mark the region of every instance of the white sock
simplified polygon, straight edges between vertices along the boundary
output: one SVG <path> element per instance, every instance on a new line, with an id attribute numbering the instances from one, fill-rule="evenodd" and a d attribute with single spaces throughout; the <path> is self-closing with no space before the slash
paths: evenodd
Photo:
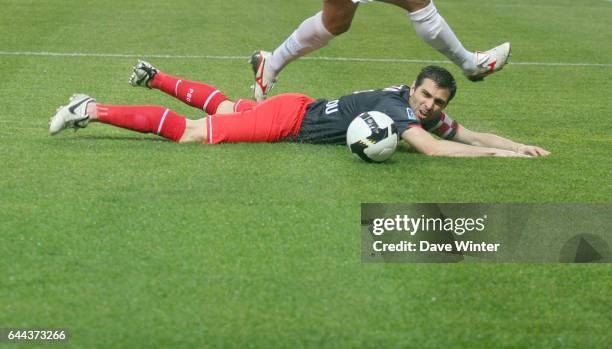
<path id="1" fill-rule="evenodd" d="M 442 16 L 438 12 L 432 0 L 429 5 L 422 9 L 408 14 L 409 17 L 412 22 L 416 32 L 421 38 L 431 46 L 447 57 L 464 71 L 472 71 L 476 69 L 475 54 L 466 50 Z"/>
<path id="2" fill-rule="evenodd" d="M 297 29 L 277 48 L 273 51 L 268 68 L 272 70 L 276 75 L 288 64 L 292 61 L 324 46 L 334 37 L 325 27 L 322 20 L 322 12 L 318 12 L 317 14 L 303 21 Z"/>

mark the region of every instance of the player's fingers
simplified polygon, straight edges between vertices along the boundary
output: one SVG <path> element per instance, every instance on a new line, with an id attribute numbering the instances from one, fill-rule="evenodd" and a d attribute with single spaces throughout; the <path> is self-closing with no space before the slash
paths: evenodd
<path id="1" fill-rule="evenodd" d="M 531 156 L 537 156 L 539 155 L 535 147 L 530 146 L 526 146 L 524 152 L 525 154 Z"/>
<path id="2" fill-rule="evenodd" d="M 519 157 L 528 158 L 533 157 L 533 156 L 528 154 L 522 153 L 513 153 L 516 155 L 511 155 L 515 157 Z"/>
<path id="3" fill-rule="evenodd" d="M 538 156 L 546 156 L 550 154 L 550 152 L 542 148 L 538 147 L 534 147 L 534 149 L 536 152 Z"/>
<path id="4" fill-rule="evenodd" d="M 535 146 L 528 146 L 524 148 L 524 153 L 531 156 L 546 156 L 550 154 L 551 153 L 542 148 Z"/>

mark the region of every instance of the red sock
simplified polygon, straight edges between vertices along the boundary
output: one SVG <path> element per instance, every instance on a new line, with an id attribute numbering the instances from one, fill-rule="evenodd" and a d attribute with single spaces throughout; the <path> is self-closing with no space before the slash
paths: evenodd
<path id="1" fill-rule="evenodd" d="M 180 79 L 180 78 L 168 75 L 160 71 L 158 72 L 150 83 L 151 87 L 162 91 L 180 100 L 189 105 L 203 110 L 210 115 L 215 114 L 220 103 L 228 99 L 228 98 L 215 88 L 207 84 L 203 83 Z"/>
<path id="2" fill-rule="evenodd" d="M 154 133 L 161 136 L 176 142 L 180 140 L 185 130 L 187 120 L 169 109 L 157 106 L 120 106 L 97 104 L 97 112 L 99 121 L 116 126 L 144 133 Z"/>

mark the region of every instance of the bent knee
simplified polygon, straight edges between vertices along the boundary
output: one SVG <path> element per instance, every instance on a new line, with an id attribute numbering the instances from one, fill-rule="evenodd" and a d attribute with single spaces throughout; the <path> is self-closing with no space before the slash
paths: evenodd
<path id="1" fill-rule="evenodd" d="M 410 12 L 414 12 L 422 9 L 429 5 L 431 1 L 429 0 L 406 0 L 407 4 L 407 10 Z"/>
<path id="2" fill-rule="evenodd" d="M 409 12 L 414 12 L 422 9 L 429 5 L 431 2 L 431 0 L 381 0 L 381 1 L 393 4 L 406 10 Z"/>
<path id="3" fill-rule="evenodd" d="M 345 22 L 341 23 L 337 22 L 325 23 L 325 29 L 331 33 L 336 36 L 346 33 L 351 27 L 351 22 L 349 21 L 350 22 Z"/>
<path id="4" fill-rule="evenodd" d="M 322 20 L 325 27 L 330 33 L 337 36 L 344 33 L 349 30 L 357 7 L 357 4 L 352 3 L 351 1 L 325 0 L 323 6 Z"/>

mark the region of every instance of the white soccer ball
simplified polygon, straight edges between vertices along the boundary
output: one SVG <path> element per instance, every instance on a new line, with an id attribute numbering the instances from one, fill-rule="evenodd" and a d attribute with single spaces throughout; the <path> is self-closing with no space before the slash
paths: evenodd
<path id="1" fill-rule="evenodd" d="M 347 144 L 352 154 L 361 159 L 368 162 L 383 162 L 392 156 L 398 144 L 398 133 L 395 125 L 392 119 L 387 115 L 381 112 L 375 111 L 370 111 L 358 115 L 350 124 L 347 131 Z"/>

